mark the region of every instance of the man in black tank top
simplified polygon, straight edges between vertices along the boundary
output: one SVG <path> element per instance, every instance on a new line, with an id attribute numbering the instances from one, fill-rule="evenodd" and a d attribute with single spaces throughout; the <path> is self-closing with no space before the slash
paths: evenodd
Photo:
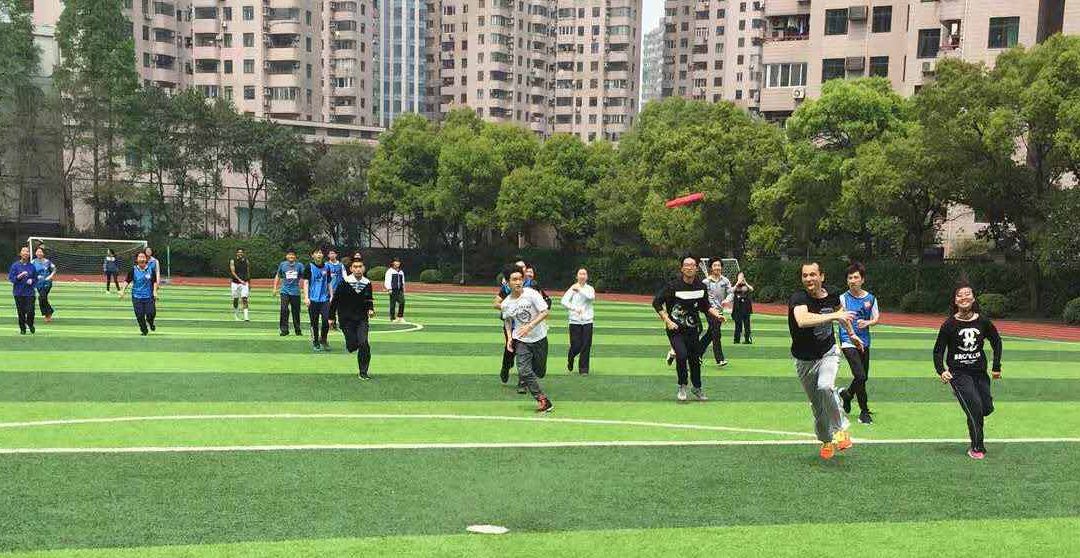
<path id="1" fill-rule="evenodd" d="M 230 260 L 231 287 L 232 299 L 235 320 L 240 320 L 240 312 L 241 306 L 243 311 L 243 321 L 250 321 L 249 314 L 249 290 L 250 272 L 249 263 L 243 249 L 237 249 L 235 258 Z"/>

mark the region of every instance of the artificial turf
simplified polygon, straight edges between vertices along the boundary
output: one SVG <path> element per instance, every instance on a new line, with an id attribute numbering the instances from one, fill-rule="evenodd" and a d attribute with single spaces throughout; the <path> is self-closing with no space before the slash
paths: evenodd
<path id="1" fill-rule="evenodd" d="M 984 555 L 1076 553 L 1076 543 L 1052 535 L 1080 526 L 1080 478 L 1075 474 L 1080 444 L 1071 441 L 994 444 L 995 438 L 1080 438 L 1080 345 L 1008 338 L 1005 347 L 1006 379 L 994 385 L 998 411 L 988 419 L 989 459 L 975 463 L 964 457 L 962 441 L 860 445 L 831 463 L 820 463 L 813 445 L 764 445 L 772 440 L 804 440 L 811 429 L 809 413 L 786 351 L 786 324 L 778 317 L 755 316 L 755 345 L 724 345 L 731 363 L 725 370 L 706 364 L 707 404 L 678 405 L 673 401 L 674 373 L 660 361 L 667 343 L 646 305 L 600 303 L 592 374 L 588 379 L 565 373 L 565 313 L 557 308 L 552 319 L 549 376 L 542 381 L 558 407 L 552 419 L 605 419 L 613 423 L 425 418 L 426 414 L 532 418 L 531 404 L 497 381 L 501 336 L 489 296 L 411 295 L 408 318 L 424 328 L 375 321 L 373 381 L 355 379 L 355 357 L 340 350 L 340 334 L 331 334 L 337 352 L 312 354 L 307 336 L 277 337 L 276 302 L 263 292 L 253 298 L 252 323 L 233 322 L 225 283 L 218 289 L 165 287 L 156 334 L 138 338 L 129 305 L 86 285 L 60 284 L 52 291 L 58 319 L 31 336 L 18 336 L 11 308 L 2 315 L 12 326 L 0 334 L 0 357 L 10 364 L 0 376 L 0 449 L 97 447 L 648 440 L 760 440 L 752 446 L 592 447 L 344 450 L 0 455 L 0 551 L 111 554 L 133 547 L 131 555 L 500 555 L 544 552 L 559 555 L 711 555 L 724 550 L 738 554 L 815 555 L 842 530 L 863 534 L 857 553 L 967 555 L 963 534 L 977 529 Z M 857 439 L 965 438 L 962 414 L 930 370 L 932 330 L 879 327 L 869 390 L 879 423 L 852 427 Z M 37 425 L 15 424 L 52 419 L 194 415 L 231 415 L 220 419 Z M 510 526 L 512 535 L 498 540 L 457 535 L 471 522 Z M 692 430 L 678 425 L 744 428 L 752 431 Z M 330 414 L 323 418 L 285 418 L 281 414 Z"/>

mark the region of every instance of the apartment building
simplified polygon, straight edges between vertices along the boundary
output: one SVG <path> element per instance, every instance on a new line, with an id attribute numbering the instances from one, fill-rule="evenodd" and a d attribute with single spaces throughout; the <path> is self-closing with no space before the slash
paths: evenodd
<path id="1" fill-rule="evenodd" d="M 765 117 L 783 118 L 791 114 L 803 99 L 819 95 L 823 83 L 831 79 L 879 76 L 889 79 L 897 91 L 905 95 L 912 94 L 933 77 L 937 61 L 948 56 L 992 66 L 1000 52 L 1017 45 L 1033 45 L 1054 33 L 1074 28 L 1080 21 L 1075 0 L 1067 13 L 1065 0 L 935 0 L 879 0 L 859 2 L 848 0 L 771 0 L 764 8 L 766 26 L 761 55 L 765 70 L 763 87 L 758 108 Z"/>
<path id="2" fill-rule="evenodd" d="M 662 18 L 657 26 L 651 31 L 646 32 L 643 41 L 641 89 L 641 99 L 640 104 L 642 108 L 648 101 L 661 98 L 663 76 L 664 46 L 664 24 Z"/>
<path id="3" fill-rule="evenodd" d="M 486 121 L 519 123 L 542 137 L 561 132 L 577 135 L 586 142 L 601 138 L 616 141 L 629 127 L 639 107 L 641 0 L 445 0 L 428 6 L 432 15 L 426 40 L 430 50 L 428 63 L 439 72 L 428 71 L 427 107 L 443 115 L 458 107 L 469 107 Z"/>
<path id="4" fill-rule="evenodd" d="M 665 4 L 663 77 L 661 91 L 663 97 L 676 96 L 714 102 L 729 101 L 749 110 L 756 110 L 763 75 L 761 63 L 761 46 L 765 34 L 764 1 L 696 0 L 667 0 Z"/>
<path id="5" fill-rule="evenodd" d="M 422 113 L 430 115 L 430 109 L 426 109 L 427 56 L 425 50 L 425 36 L 429 19 L 427 2 L 423 0 L 384 0 L 377 5 L 379 12 L 378 23 L 379 27 L 375 44 L 376 75 L 375 106 L 379 126 L 389 127 L 396 116 L 405 113 Z"/>

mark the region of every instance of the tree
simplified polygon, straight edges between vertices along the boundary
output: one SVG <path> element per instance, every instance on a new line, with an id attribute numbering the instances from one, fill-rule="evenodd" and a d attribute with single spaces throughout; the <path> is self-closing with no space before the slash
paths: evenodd
<path id="1" fill-rule="evenodd" d="M 786 123 L 788 144 L 785 150 L 784 172 L 777 181 L 760 183 L 753 195 L 752 204 L 759 220 L 752 233 L 752 243 L 760 252 L 773 253 L 788 248 L 797 248 L 802 253 L 835 239 L 836 233 L 853 233 L 866 259 L 874 255 L 875 239 L 866 215 L 841 215 L 837 213 L 843 177 L 842 168 L 845 161 L 853 157 L 858 147 L 910 122 L 910 109 L 905 100 L 892 90 L 889 81 L 880 77 L 854 80 L 832 80 L 824 84 L 820 98 L 804 102 Z"/>
<path id="2" fill-rule="evenodd" d="M 377 226 L 386 224 L 390 206 L 381 200 L 377 202 L 371 195 L 369 183 L 369 170 L 376 151 L 372 146 L 360 143 L 332 145 L 315 166 L 314 187 L 308 200 L 310 208 L 318 217 L 322 233 L 338 246 L 361 246 L 362 239 L 374 237 Z"/>
<path id="3" fill-rule="evenodd" d="M 111 0 L 69 0 L 57 24 L 56 37 L 61 53 L 61 62 L 53 75 L 63 101 L 60 106 L 64 125 L 75 132 L 65 137 L 72 142 L 64 147 L 71 158 L 70 166 L 80 175 L 89 174 L 89 195 L 87 200 L 94 209 L 95 226 L 101 228 L 104 220 L 115 233 L 128 204 L 122 198 L 128 188 L 114 176 L 119 145 L 121 120 L 138 85 L 130 23 L 122 13 L 122 4 Z"/>

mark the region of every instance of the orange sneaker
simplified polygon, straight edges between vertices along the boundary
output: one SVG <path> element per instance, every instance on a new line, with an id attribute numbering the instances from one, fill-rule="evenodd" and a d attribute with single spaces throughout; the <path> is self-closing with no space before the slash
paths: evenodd
<path id="1" fill-rule="evenodd" d="M 823 443 L 819 453 L 820 457 L 825 460 L 829 460 L 833 458 L 835 454 L 836 448 L 836 444 L 829 442 L 831 443 Z"/>
<path id="2" fill-rule="evenodd" d="M 839 431 L 834 436 L 834 441 L 836 444 L 838 450 L 842 451 L 847 450 L 853 446 L 853 442 L 849 433 L 845 431 Z"/>

